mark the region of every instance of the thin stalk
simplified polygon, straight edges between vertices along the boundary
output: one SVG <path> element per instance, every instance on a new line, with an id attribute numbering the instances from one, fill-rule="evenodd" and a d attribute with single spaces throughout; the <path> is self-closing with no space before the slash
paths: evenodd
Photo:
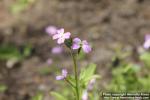
<path id="1" fill-rule="evenodd" d="M 65 80 L 68 84 L 74 88 L 76 87 L 70 82 L 70 81 L 65 78 Z"/>
<path id="2" fill-rule="evenodd" d="M 75 89 L 76 89 L 77 100 L 79 100 L 79 86 L 78 77 L 78 73 L 76 61 L 75 56 L 74 57 L 73 53 L 71 49 L 70 51 L 72 58 L 74 66 L 74 70 L 75 76 L 76 85 Z"/>

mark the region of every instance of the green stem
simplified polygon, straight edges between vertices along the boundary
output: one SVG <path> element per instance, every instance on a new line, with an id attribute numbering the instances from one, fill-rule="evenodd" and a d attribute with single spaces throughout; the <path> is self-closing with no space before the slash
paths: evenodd
<path id="1" fill-rule="evenodd" d="M 70 82 L 70 81 L 65 78 L 65 81 L 69 84 L 74 88 L 76 87 Z"/>
<path id="2" fill-rule="evenodd" d="M 71 55 L 73 60 L 74 68 L 75 77 L 76 85 L 75 89 L 76 89 L 77 100 L 79 100 L 79 88 L 78 75 L 77 66 L 75 56 L 73 54 L 72 50 L 70 50 Z"/>

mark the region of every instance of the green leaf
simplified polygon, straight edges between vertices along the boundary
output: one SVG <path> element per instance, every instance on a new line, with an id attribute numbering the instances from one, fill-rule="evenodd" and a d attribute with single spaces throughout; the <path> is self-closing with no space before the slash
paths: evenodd
<path id="1" fill-rule="evenodd" d="M 92 63 L 93 64 L 91 64 L 86 68 L 81 71 L 79 79 L 80 81 L 80 85 L 84 88 L 85 88 L 90 80 L 94 78 L 100 78 L 100 76 L 99 75 L 95 75 L 96 65 Z"/>
<path id="2" fill-rule="evenodd" d="M 77 59 L 79 60 L 83 60 L 86 56 L 87 55 L 83 52 L 84 51 L 80 49 L 79 48 L 78 53 Z M 79 52 L 80 52 L 80 53 L 79 54 Z"/>
<path id="3" fill-rule="evenodd" d="M 71 48 L 72 44 L 72 39 L 68 39 L 66 40 L 65 41 L 65 45 L 69 48 Z"/>
<path id="4" fill-rule="evenodd" d="M 96 64 L 92 64 L 94 63 L 91 64 L 86 68 L 82 70 L 80 76 L 80 80 L 84 80 L 83 79 L 85 80 L 90 77 L 95 73 L 96 68 Z"/>
<path id="5" fill-rule="evenodd" d="M 148 92 L 150 89 L 150 83 L 149 85 L 150 81 L 150 76 L 147 77 L 141 78 L 139 80 L 140 84 L 141 83 L 143 88 L 142 89 L 143 91 Z"/>
<path id="6" fill-rule="evenodd" d="M 2 45 L 4 46 L 0 46 L 0 59 L 5 60 L 7 60 L 13 58 L 20 59 L 21 57 L 21 55 L 19 51 L 16 47 L 8 45 Z"/>
<path id="7" fill-rule="evenodd" d="M 56 99 L 57 100 L 67 100 L 66 97 L 65 98 L 62 94 L 55 92 L 50 92 L 51 96 L 52 94 Z"/>
<path id="8" fill-rule="evenodd" d="M 8 87 L 6 85 L 2 84 L 0 84 L 0 92 L 5 92 L 6 91 Z"/>
<path id="9" fill-rule="evenodd" d="M 83 80 L 86 82 L 87 82 L 92 79 L 102 78 L 98 75 L 94 74 L 95 75 L 90 76 Z"/>
<path id="10" fill-rule="evenodd" d="M 110 84 L 109 86 L 108 84 L 108 90 L 113 91 L 127 91 L 140 90 L 138 89 L 142 87 L 143 88 L 143 86 L 141 86 L 141 85 L 138 80 L 139 80 L 140 77 L 137 75 L 140 70 L 141 67 L 139 65 L 132 63 L 122 63 L 121 65 L 116 68 L 115 67 L 112 71 L 112 80 Z"/>
<path id="11" fill-rule="evenodd" d="M 20 12 L 25 9 L 25 5 L 21 4 L 14 4 L 11 8 L 11 12 L 15 14 L 16 14 Z"/>
<path id="12" fill-rule="evenodd" d="M 43 94 L 39 93 L 33 97 L 32 98 L 31 100 L 43 100 Z"/>
<path id="13" fill-rule="evenodd" d="M 69 76 L 68 75 L 67 80 L 69 80 L 74 87 L 76 83 L 75 82 L 74 76 Z"/>
<path id="14" fill-rule="evenodd" d="M 25 45 L 25 47 L 23 51 L 23 55 L 24 57 L 28 57 L 31 53 L 32 47 L 31 45 Z"/>
<path id="15" fill-rule="evenodd" d="M 25 45 L 23 49 L 23 51 L 21 54 L 21 50 L 18 50 L 20 49 L 15 46 L 9 45 L 1 45 L 0 48 L 0 59 L 2 60 L 6 60 L 15 59 L 19 61 L 28 56 L 31 54 L 32 47 L 29 45 Z"/>
<path id="16" fill-rule="evenodd" d="M 11 12 L 15 14 L 19 13 L 24 10 L 32 3 L 36 1 L 37 0 L 16 0 L 16 2 L 12 5 L 10 7 Z"/>
<path id="17" fill-rule="evenodd" d="M 140 58 L 145 64 L 146 65 L 149 67 L 150 67 L 150 53 L 148 52 L 144 53 L 140 56 Z"/>

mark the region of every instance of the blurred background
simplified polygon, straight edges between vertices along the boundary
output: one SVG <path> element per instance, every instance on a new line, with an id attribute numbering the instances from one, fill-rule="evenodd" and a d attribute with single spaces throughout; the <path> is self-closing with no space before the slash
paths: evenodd
<path id="1" fill-rule="evenodd" d="M 56 45 L 56 44 L 52 39 L 44 30 L 49 26 L 53 26 L 59 28 L 63 27 L 67 31 L 71 32 L 75 36 L 80 37 L 89 41 L 93 48 L 93 50 L 89 55 L 80 54 L 79 59 L 79 63 L 80 67 L 85 66 L 92 62 L 97 63 L 97 73 L 101 75 L 101 79 L 97 80 L 98 86 L 97 88 L 102 91 L 150 91 L 150 77 L 149 73 L 150 69 L 150 55 L 148 51 L 144 50 L 143 45 L 145 35 L 150 32 L 150 0 L 0 0 L 0 100 L 35 100 L 36 96 L 39 92 L 43 94 L 44 100 L 53 100 L 53 98 L 48 92 L 61 89 L 59 82 L 55 81 L 55 77 L 60 70 L 65 67 L 72 72 L 71 67 L 72 63 L 67 50 L 60 47 L 58 52 L 52 52 Z"/>

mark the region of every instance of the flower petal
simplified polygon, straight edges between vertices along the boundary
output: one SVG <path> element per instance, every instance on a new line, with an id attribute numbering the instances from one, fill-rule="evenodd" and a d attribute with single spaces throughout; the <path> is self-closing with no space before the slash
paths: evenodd
<path id="1" fill-rule="evenodd" d="M 150 40 L 150 34 L 146 34 L 148 35 L 145 35 L 145 40 L 147 40 L 145 41 Z"/>
<path id="2" fill-rule="evenodd" d="M 84 44 L 83 43 L 82 48 L 85 53 L 88 53 L 92 51 L 90 50 L 92 50 L 90 45 L 86 45 Z"/>
<path id="3" fill-rule="evenodd" d="M 56 76 L 56 80 L 63 80 L 64 78 L 65 77 L 61 75 L 57 75 L 59 76 Z"/>
<path id="4" fill-rule="evenodd" d="M 80 47 L 80 45 L 76 43 L 75 43 L 72 45 L 72 49 L 79 49 Z"/>
<path id="5" fill-rule="evenodd" d="M 62 35 L 63 33 L 64 35 L 64 28 L 62 28 L 58 30 L 57 29 L 57 33 Z"/>
<path id="6" fill-rule="evenodd" d="M 66 69 L 63 69 L 62 72 L 62 77 L 63 75 L 66 79 L 68 73 Z"/>
<path id="7" fill-rule="evenodd" d="M 48 60 L 47 58 L 47 64 L 50 65 L 54 62 L 53 61 L 50 57 Z"/>
<path id="8" fill-rule="evenodd" d="M 65 39 L 63 38 L 59 38 L 57 41 L 58 44 L 60 44 L 64 43 Z"/>
<path id="9" fill-rule="evenodd" d="M 83 40 L 82 43 L 84 45 L 88 45 L 88 42 L 85 40 Z"/>
<path id="10" fill-rule="evenodd" d="M 146 40 L 144 43 L 143 47 L 146 49 L 149 49 L 150 47 L 150 40 Z"/>
<path id="11" fill-rule="evenodd" d="M 65 39 L 69 39 L 71 35 L 71 33 L 69 32 L 65 32 L 67 33 L 63 33 L 65 34 L 63 35 Z"/>
<path id="12" fill-rule="evenodd" d="M 96 81 L 96 79 L 94 77 L 93 80 L 92 78 L 88 84 L 88 90 L 90 90 L 90 92 L 93 88 Z"/>
<path id="13" fill-rule="evenodd" d="M 73 42 L 76 43 L 80 44 L 81 42 L 82 41 L 78 38 L 75 38 L 74 37 Z"/>
<path id="14" fill-rule="evenodd" d="M 62 53 L 63 49 L 61 46 L 57 46 L 53 48 L 52 48 L 51 52 L 54 54 L 58 54 Z"/>
<path id="15" fill-rule="evenodd" d="M 48 26 L 45 31 L 46 31 L 47 34 L 51 36 L 52 35 L 56 34 L 57 32 L 57 28 L 54 26 Z"/>
<path id="16" fill-rule="evenodd" d="M 59 34 L 55 34 L 53 37 L 53 40 L 56 39 L 60 38 L 60 35 Z"/>
<path id="17" fill-rule="evenodd" d="M 87 90 L 85 90 L 82 95 L 82 100 L 88 100 L 88 94 Z"/>

